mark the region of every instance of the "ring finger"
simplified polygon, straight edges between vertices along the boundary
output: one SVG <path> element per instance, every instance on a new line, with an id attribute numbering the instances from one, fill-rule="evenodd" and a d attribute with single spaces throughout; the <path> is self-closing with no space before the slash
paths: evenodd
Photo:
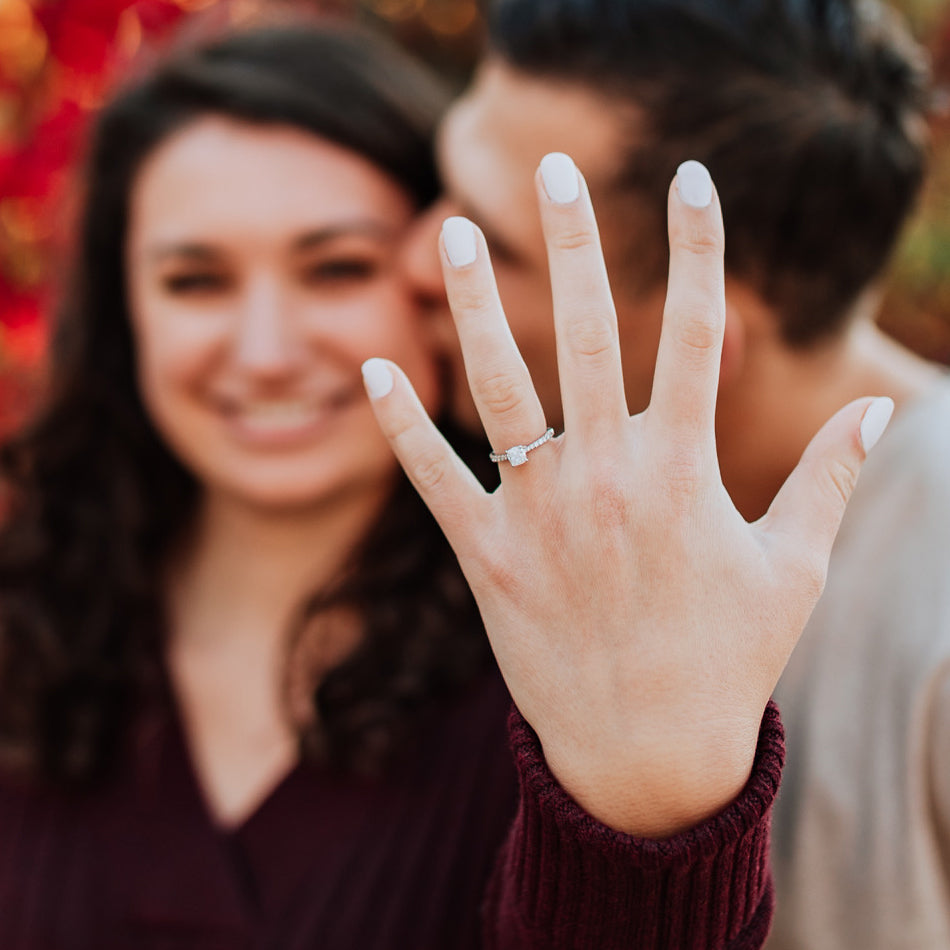
<path id="1" fill-rule="evenodd" d="M 494 452 L 501 453 L 514 446 L 530 444 L 544 433 L 546 426 L 543 411 L 524 362 L 510 331 L 497 290 L 485 240 L 479 229 L 468 218 L 454 217 L 446 220 L 443 226 L 441 244 L 444 277 L 447 293 L 460 341 L 467 377 L 476 407 Z M 512 466 L 502 463 L 503 472 Z"/>

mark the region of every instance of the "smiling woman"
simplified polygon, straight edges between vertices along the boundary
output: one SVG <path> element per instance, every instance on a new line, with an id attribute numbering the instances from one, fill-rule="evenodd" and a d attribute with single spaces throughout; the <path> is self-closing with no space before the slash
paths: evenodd
<path id="1" fill-rule="evenodd" d="M 435 408 L 437 395 L 436 367 L 424 343 L 419 316 L 398 269 L 396 251 L 413 214 L 413 201 L 400 185 L 371 162 L 334 144 L 290 127 L 265 128 L 218 117 L 198 118 L 158 147 L 142 166 L 132 200 L 127 257 L 131 311 L 143 398 L 150 415 L 170 447 L 205 486 L 209 496 L 226 495 L 241 502 L 288 508 L 351 504 L 358 495 L 373 511 L 391 488 L 392 456 L 378 429 L 362 388 L 360 366 L 379 350 L 404 358 L 426 405 Z"/>

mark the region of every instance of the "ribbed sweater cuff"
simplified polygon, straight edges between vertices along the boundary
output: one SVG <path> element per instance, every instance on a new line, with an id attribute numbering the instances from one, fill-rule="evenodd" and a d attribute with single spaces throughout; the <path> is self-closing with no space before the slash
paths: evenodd
<path id="1" fill-rule="evenodd" d="M 784 758 L 784 736 L 777 707 L 770 703 L 763 718 L 751 777 L 738 798 L 721 813 L 689 831 L 663 841 L 636 838 L 603 825 L 584 812 L 558 784 L 546 765 L 536 734 L 515 709 L 509 721 L 511 743 L 521 782 L 521 804 L 499 871 L 500 896 L 508 914 L 516 915 L 525 935 L 546 934 L 548 947 L 635 947 L 639 950 L 703 948 L 755 948 L 764 941 L 772 917 L 773 899 L 769 866 L 770 811 L 779 785 Z"/>

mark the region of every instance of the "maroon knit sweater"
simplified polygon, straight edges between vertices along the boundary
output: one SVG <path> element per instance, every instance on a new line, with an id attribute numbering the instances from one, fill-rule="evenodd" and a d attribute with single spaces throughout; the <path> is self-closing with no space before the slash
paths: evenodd
<path id="1" fill-rule="evenodd" d="M 703 950 L 760 947 L 773 911 L 768 861 L 769 821 L 784 754 L 781 725 L 774 706 L 765 715 L 752 777 L 739 799 L 718 817 L 664 843 L 635 839 L 596 823 L 561 790 L 547 770 L 534 733 L 515 711 L 509 717 L 510 701 L 499 676 L 493 673 L 422 729 L 411 752 L 382 780 L 371 781 L 299 765 L 240 828 L 226 832 L 214 826 L 196 780 L 180 723 L 171 707 L 150 720 L 126 766 L 108 785 L 82 797 L 31 790 L 6 779 L 0 783 L 0 946 L 5 950 L 318 950 L 425 950 L 598 948 Z"/>

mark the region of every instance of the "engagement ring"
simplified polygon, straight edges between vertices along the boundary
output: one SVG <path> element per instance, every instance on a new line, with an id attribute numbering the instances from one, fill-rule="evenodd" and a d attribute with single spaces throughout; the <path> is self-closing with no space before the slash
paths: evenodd
<path id="1" fill-rule="evenodd" d="M 490 458 L 492 462 L 499 463 L 507 461 L 513 466 L 519 466 L 528 462 L 527 453 L 553 438 L 554 432 L 553 428 L 548 428 L 542 436 L 528 444 L 516 445 L 501 453 L 490 452 Z"/>

